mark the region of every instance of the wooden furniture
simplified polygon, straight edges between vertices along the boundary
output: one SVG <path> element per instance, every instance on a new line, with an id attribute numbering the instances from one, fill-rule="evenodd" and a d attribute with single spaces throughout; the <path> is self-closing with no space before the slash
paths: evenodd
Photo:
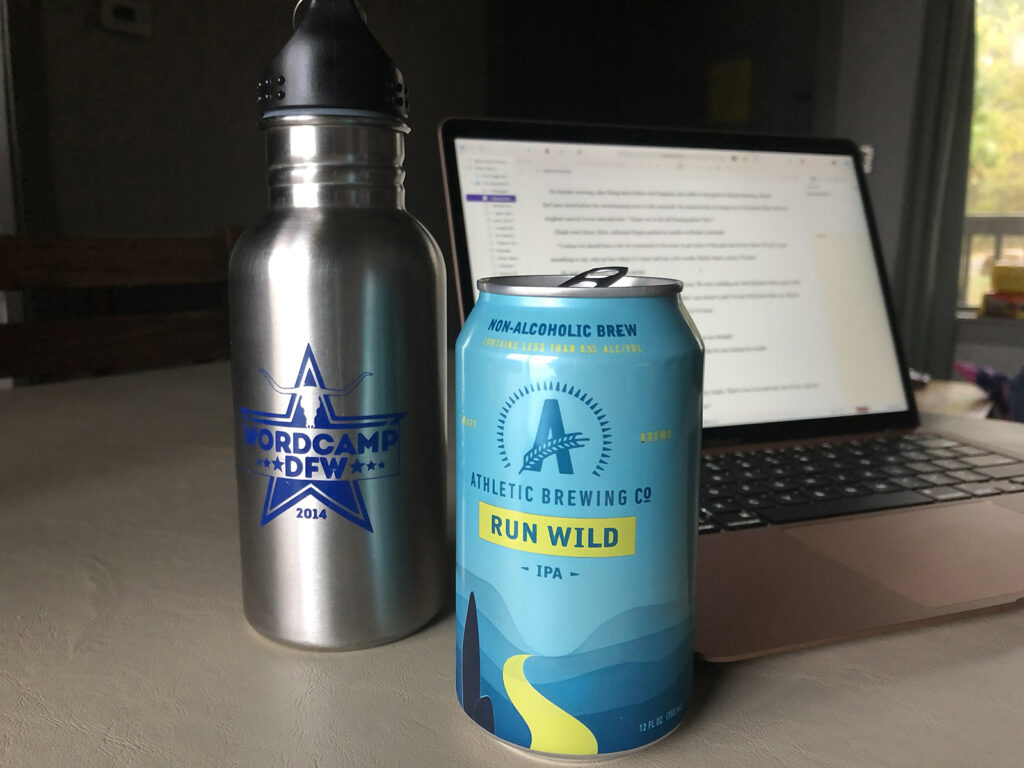
<path id="1" fill-rule="evenodd" d="M 569 763 L 528 758 L 493 739 L 467 717 L 455 699 L 455 620 L 451 604 L 425 629 L 388 646 L 345 653 L 309 652 L 274 644 L 250 629 L 242 614 L 229 366 L 216 363 L 0 391 L 0 764 L 19 768 L 163 766 L 414 766 L 418 768 L 512 768 Z M 1021 724 L 1024 720 L 1024 607 L 732 664 L 698 664 L 689 715 L 679 729 L 655 745 L 607 764 L 616 768 L 909 766 L 1013 766 L 1021 763 Z M 1024 444 L 1024 424 L 924 415 L 925 426 L 969 440 L 986 438 L 1011 451 Z"/>
<path id="2" fill-rule="evenodd" d="M 87 317 L 42 318 L 0 325 L 0 377 L 44 378 L 85 373 L 105 373 L 227 358 L 229 352 L 226 289 L 228 260 L 237 232 L 227 231 L 212 236 L 125 238 L 15 236 L 0 237 L 0 290 L 33 292 L 62 290 L 72 294 L 83 289 L 107 289 L 98 296 L 94 290 L 87 303 L 92 311 Z M 195 286 L 216 285 L 216 307 L 187 311 L 137 312 L 130 314 L 112 314 L 109 296 L 115 289 L 137 289 L 155 286 Z"/>

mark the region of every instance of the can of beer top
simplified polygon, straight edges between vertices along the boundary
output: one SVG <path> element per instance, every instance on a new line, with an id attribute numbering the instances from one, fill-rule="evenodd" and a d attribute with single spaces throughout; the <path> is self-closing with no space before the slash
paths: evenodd
<path id="1" fill-rule="evenodd" d="M 462 707 L 478 724 L 509 744 L 556 756 L 608 755 L 642 747 L 670 732 L 685 716 L 691 687 L 696 529 L 704 345 L 679 299 L 679 281 L 626 275 L 626 268 L 608 266 L 575 276 L 516 276 L 479 280 L 480 295 L 456 345 L 456 654 L 456 686 Z"/>

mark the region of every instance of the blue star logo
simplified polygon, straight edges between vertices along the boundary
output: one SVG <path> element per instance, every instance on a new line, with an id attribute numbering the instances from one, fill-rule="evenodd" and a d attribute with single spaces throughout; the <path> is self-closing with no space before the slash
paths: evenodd
<path id="1" fill-rule="evenodd" d="M 373 529 L 356 473 L 362 474 L 363 467 L 384 466 L 379 460 L 385 456 L 392 471 L 386 473 L 374 472 L 370 480 L 398 474 L 399 442 L 399 424 L 405 413 L 390 413 L 360 416 L 339 416 L 335 409 L 334 399 L 350 394 L 371 372 L 362 372 L 342 388 L 327 387 L 311 347 L 307 345 L 293 386 L 283 387 L 264 368 L 259 371 L 274 391 L 288 397 L 286 407 L 280 412 L 240 409 L 245 442 L 253 451 L 251 471 L 269 478 L 260 524 L 264 525 L 308 498 L 373 533 Z M 273 453 L 273 461 L 265 457 L 267 453 Z"/>

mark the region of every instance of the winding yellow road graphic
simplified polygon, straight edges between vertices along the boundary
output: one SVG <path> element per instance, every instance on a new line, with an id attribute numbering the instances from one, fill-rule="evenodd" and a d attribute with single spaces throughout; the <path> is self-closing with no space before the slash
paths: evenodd
<path id="1" fill-rule="evenodd" d="M 596 737 L 584 724 L 541 695 L 524 676 L 524 665 L 530 654 L 523 654 L 509 657 L 503 667 L 503 680 L 506 691 L 513 705 L 526 722 L 531 733 L 531 749 L 550 753 L 578 755 L 597 754 L 598 748 Z"/>

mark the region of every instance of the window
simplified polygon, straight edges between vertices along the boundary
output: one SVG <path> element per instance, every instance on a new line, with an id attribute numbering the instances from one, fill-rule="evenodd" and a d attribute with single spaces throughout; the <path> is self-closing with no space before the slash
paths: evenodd
<path id="1" fill-rule="evenodd" d="M 976 0 L 976 52 L 975 85 L 963 250 L 961 261 L 959 301 L 963 307 L 978 307 L 991 287 L 991 269 L 997 261 L 1024 264 L 1024 3 L 1020 0 Z"/>

